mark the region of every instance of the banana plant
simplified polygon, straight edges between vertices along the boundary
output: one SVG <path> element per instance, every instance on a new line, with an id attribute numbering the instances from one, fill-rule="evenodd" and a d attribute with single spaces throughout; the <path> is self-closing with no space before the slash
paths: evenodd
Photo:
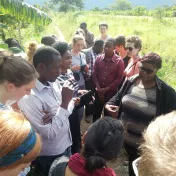
<path id="1" fill-rule="evenodd" d="M 38 9 L 24 2 L 17 0 L 0 0 L 0 11 L 3 13 L 8 14 L 15 17 L 17 20 L 22 21 L 23 21 L 34 24 L 35 25 L 43 26 L 48 25 L 52 21 L 50 17 L 45 13 Z"/>

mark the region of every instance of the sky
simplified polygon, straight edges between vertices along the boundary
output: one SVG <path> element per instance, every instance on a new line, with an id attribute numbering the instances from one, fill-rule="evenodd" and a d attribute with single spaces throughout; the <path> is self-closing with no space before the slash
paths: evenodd
<path id="1" fill-rule="evenodd" d="M 170 5 L 168 6 L 175 4 L 176 4 L 176 0 L 129 0 L 134 6 L 137 5 L 145 6 L 150 9 L 156 8 L 156 7 L 164 5 Z M 115 2 L 115 0 L 96 0 L 98 1 L 92 0 L 84 0 L 85 4 L 85 8 L 89 10 L 90 9 L 95 8 L 93 7 L 105 8 L 109 6 L 111 4 Z M 45 0 L 26 0 L 24 1 L 30 4 L 36 4 L 36 2 L 39 4 L 43 4 Z"/>

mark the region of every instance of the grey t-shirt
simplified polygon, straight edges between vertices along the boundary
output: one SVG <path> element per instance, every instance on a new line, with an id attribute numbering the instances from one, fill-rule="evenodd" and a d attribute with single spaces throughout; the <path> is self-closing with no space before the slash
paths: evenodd
<path id="1" fill-rule="evenodd" d="M 74 55 L 72 52 L 72 66 L 76 66 L 75 65 L 79 66 L 86 65 L 86 58 L 85 54 L 80 52 L 78 55 Z M 82 73 L 80 71 L 80 80 L 78 82 L 79 87 L 83 86 L 85 82 L 84 78 Z"/>

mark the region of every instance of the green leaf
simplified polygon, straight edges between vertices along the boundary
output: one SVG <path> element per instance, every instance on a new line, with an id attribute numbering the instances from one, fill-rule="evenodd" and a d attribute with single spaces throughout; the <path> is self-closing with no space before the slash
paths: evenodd
<path id="1" fill-rule="evenodd" d="M 39 25 L 44 26 L 50 24 L 52 20 L 51 19 L 47 14 L 40 10 L 24 2 L 22 2 L 18 0 L 0 0 L 0 11 L 3 13 L 7 13 L 12 16 L 15 16 L 15 18 L 22 21 L 27 21 L 25 22 L 31 23 L 35 25 Z"/>

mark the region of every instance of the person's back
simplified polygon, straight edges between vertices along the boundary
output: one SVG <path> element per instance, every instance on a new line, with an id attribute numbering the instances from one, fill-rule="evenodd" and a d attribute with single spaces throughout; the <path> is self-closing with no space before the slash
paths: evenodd
<path id="1" fill-rule="evenodd" d="M 66 158 L 59 158 L 55 160 L 50 169 L 49 176 L 58 176 L 56 175 L 63 176 L 76 176 L 80 175 L 89 176 L 115 176 L 115 172 L 110 168 L 108 168 L 106 162 L 117 158 L 118 155 L 122 146 L 123 140 L 123 126 L 121 122 L 110 117 L 106 117 L 104 118 L 99 120 L 92 125 L 88 130 L 88 131 L 83 138 L 83 144 L 84 142 L 83 148 L 81 154 L 76 154 L 72 155 L 70 159 Z"/>

